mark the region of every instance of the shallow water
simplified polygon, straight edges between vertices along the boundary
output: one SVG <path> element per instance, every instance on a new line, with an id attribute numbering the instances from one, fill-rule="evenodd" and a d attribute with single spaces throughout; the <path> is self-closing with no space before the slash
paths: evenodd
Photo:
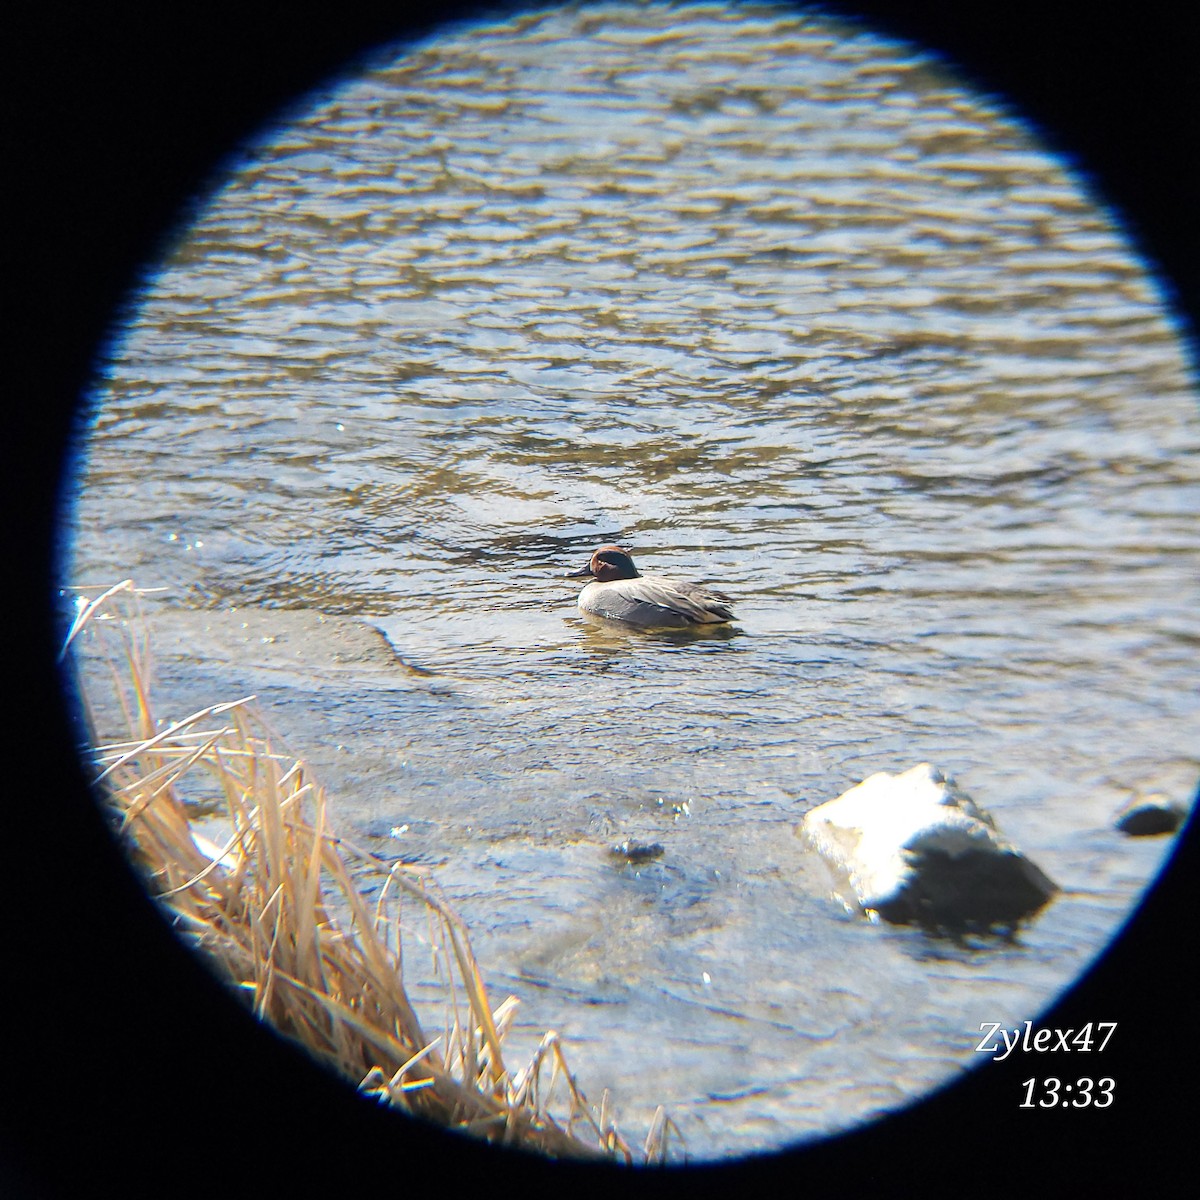
<path id="1" fill-rule="evenodd" d="M 337 822 L 378 851 L 428 862 L 466 919 L 493 989 L 522 996 L 526 1041 L 557 1027 L 589 1095 L 607 1087 L 631 1142 L 665 1103 L 697 1158 L 742 1154 L 828 1133 L 897 1105 L 971 1065 L 980 1022 L 1034 1018 L 1108 942 L 1161 864 L 1166 845 L 1114 833 L 1110 815 L 1134 788 L 1188 798 L 1197 780 L 1195 659 L 1200 633 L 1200 423 L 1184 350 L 1154 282 L 1097 201 L 1017 123 L 910 48 L 783 9 L 614 5 L 523 16 L 394 52 L 308 101 L 243 157 L 171 251 L 104 365 L 73 518 L 70 582 L 165 587 L 150 603 L 163 703 L 174 715 L 249 693 L 330 788 Z M 802 813 L 868 775 L 928 760 L 951 773 L 1065 892 L 1014 941 L 959 948 L 849 917 L 829 897 L 829 876 L 793 833 Z M 564 576 L 607 540 L 631 545 L 642 569 L 714 582 L 736 599 L 731 634 L 700 639 L 625 632 L 586 623 Z M 621 839 L 663 843 L 663 858 L 634 868 L 607 853 Z"/>

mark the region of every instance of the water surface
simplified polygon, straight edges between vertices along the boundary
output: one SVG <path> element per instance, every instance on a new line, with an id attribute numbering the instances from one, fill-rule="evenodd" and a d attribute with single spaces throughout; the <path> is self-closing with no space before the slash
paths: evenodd
<path id="1" fill-rule="evenodd" d="M 787 8 L 615 4 L 528 14 L 391 51 L 300 107 L 241 157 L 152 278 L 103 369 L 73 513 L 70 582 L 164 587 L 149 603 L 162 704 L 172 716 L 255 691 L 268 719 L 328 784 L 338 824 L 379 852 L 429 863 L 468 922 L 492 989 L 524 1000 L 518 1044 L 557 1027 L 588 1094 L 607 1088 L 631 1142 L 665 1103 L 697 1159 L 742 1154 L 833 1132 L 902 1103 L 974 1064 L 980 1022 L 1032 1019 L 1102 950 L 1160 866 L 1167 846 L 1117 835 L 1111 813 L 1135 789 L 1189 798 L 1198 776 L 1195 662 L 1200 630 L 1200 424 L 1184 349 L 1156 284 L 1101 204 L 1019 122 L 912 48 Z M 877 770 L 901 770 L 926 759 L 952 774 L 1064 891 L 1017 939 L 959 947 L 853 918 L 830 899 L 828 875 L 794 835 L 802 814 Z M 630 545 L 643 569 L 711 581 L 733 596 L 739 620 L 729 637 L 694 639 L 600 629 L 579 616 L 567 574 L 604 541 Z M 662 859 L 631 867 L 607 853 L 621 839 L 662 842 Z"/>

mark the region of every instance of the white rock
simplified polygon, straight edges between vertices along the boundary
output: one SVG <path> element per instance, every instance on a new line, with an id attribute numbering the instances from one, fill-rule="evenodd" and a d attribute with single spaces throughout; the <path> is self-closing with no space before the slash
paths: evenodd
<path id="1" fill-rule="evenodd" d="M 800 827 L 801 834 L 831 864 L 843 900 L 895 923 L 912 923 L 948 930 L 1010 926 L 1040 908 L 1059 889 L 1041 870 L 996 831 L 994 820 L 933 766 L 925 762 L 901 774 L 877 773 L 837 798 L 807 813 Z"/>

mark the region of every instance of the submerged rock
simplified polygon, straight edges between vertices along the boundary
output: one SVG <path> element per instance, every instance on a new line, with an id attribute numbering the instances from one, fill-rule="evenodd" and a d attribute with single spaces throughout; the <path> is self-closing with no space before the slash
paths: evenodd
<path id="1" fill-rule="evenodd" d="M 993 819 L 933 766 L 925 762 L 901 774 L 878 773 L 805 816 L 799 832 L 831 865 L 844 899 L 870 914 L 877 913 L 890 922 L 950 931 L 1008 927 L 1042 907 L 1059 888 L 996 829 Z"/>
<path id="2" fill-rule="evenodd" d="M 1174 833 L 1180 828 L 1187 816 L 1186 807 L 1160 793 L 1136 794 L 1117 812 L 1114 818 L 1115 829 L 1132 836 L 1153 836 Z"/>
<path id="3" fill-rule="evenodd" d="M 627 839 L 619 844 L 611 846 L 609 851 L 612 856 L 623 859 L 631 863 L 640 863 L 654 860 L 664 854 L 664 846 L 660 843 L 642 843 Z"/>

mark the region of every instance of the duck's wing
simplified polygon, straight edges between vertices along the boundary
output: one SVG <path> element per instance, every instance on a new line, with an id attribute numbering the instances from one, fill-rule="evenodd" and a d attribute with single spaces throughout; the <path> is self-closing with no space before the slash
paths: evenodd
<path id="1" fill-rule="evenodd" d="M 712 624 L 734 620 L 730 598 L 721 593 L 686 584 L 678 584 L 661 576 L 643 575 L 631 580 L 621 580 L 609 585 L 609 590 L 629 606 L 629 614 L 640 606 L 649 604 L 661 609 L 664 617 L 663 624 L 673 626 L 688 624 Z"/>
<path id="2" fill-rule="evenodd" d="M 689 616 L 672 608 L 654 602 L 642 594 L 635 597 L 624 594 L 617 589 L 617 584 L 625 581 L 614 581 L 605 585 L 604 594 L 591 603 L 585 610 L 595 615 L 644 628 L 682 628 L 696 624 Z"/>

